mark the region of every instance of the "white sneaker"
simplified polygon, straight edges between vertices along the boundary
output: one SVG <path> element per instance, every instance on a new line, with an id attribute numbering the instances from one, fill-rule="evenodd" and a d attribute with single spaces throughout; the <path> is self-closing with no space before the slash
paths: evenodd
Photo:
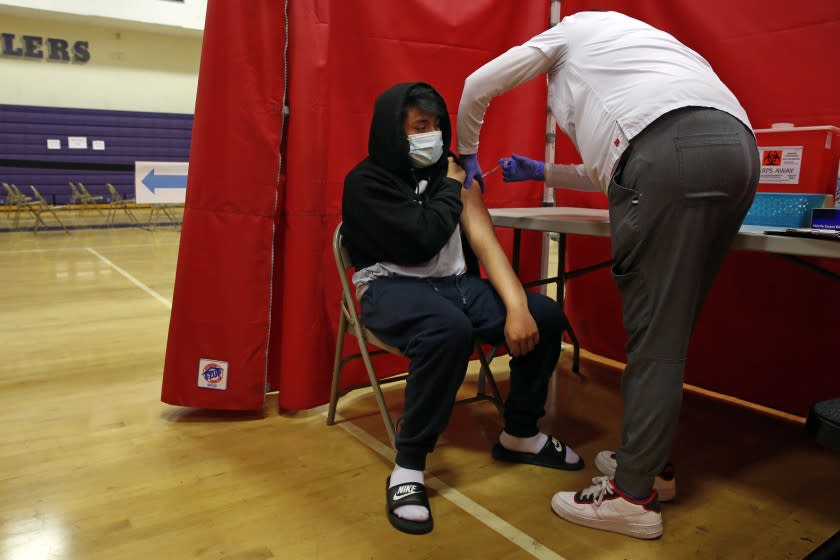
<path id="1" fill-rule="evenodd" d="M 644 539 L 655 539 L 662 535 L 663 527 L 659 503 L 654 492 L 644 501 L 634 499 L 621 492 L 610 478 L 605 476 L 592 478 L 593 485 L 577 493 L 569 492 L 558 492 L 552 497 L 551 505 L 554 512 L 562 518 L 574 523 L 592 528 L 610 531 Z"/>
<path id="2" fill-rule="evenodd" d="M 660 502 L 668 502 L 674 500 L 676 496 L 676 487 L 675 470 L 673 464 L 669 462 L 660 474 L 655 477 L 653 487 L 658 492 L 658 498 Z M 598 453 L 595 458 L 595 465 L 598 470 L 609 478 L 614 478 L 617 467 L 616 456 L 615 451 L 605 450 Z"/>

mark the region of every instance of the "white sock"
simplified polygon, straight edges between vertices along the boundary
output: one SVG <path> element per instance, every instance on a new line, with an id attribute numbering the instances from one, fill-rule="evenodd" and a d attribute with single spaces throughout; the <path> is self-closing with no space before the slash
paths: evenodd
<path id="1" fill-rule="evenodd" d="M 404 468 L 396 464 L 390 478 L 389 488 L 406 483 L 424 483 L 424 475 L 423 471 Z M 393 510 L 395 515 L 406 520 L 421 522 L 429 519 L 429 510 L 423 506 L 411 505 L 397 507 Z"/>
<path id="2" fill-rule="evenodd" d="M 499 440 L 502 446 L 509 450 L 536 454 L 544 447 L 548 439 L 547 435 L 541 432 L 531 437 L 515 437 L 504 431 L 500 435 Z M 566 449 L 565 462 L 568 464 L 573 464 L 579 461 L 578 455 L 568 446 L 564 444 Z"/>

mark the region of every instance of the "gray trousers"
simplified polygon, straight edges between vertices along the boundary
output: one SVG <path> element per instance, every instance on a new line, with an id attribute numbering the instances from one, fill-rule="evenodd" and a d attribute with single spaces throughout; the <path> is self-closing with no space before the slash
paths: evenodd
<path id="1" fill-rule="evenodd" d="M 634 139 L 617 168 L 608 192 L 613 264 L 611 272 L 622 297 L 623 323 L 629 337 L 626 347 L 627 363 L 621 381 L 624 409 L 622 441 L 617 453 L 616 482 L 623 490 L 642 498 L 650 494 L 655 476 L 662 470 L 671 452 L 682 400 L 682 387 L 688 343 L 701 306 L 753 200 L 759 177 L 760 164 L 754 136 L 742 123 L 729 114 L 713 109 L 692 107 L 673 111 L 659 118 Z"/>

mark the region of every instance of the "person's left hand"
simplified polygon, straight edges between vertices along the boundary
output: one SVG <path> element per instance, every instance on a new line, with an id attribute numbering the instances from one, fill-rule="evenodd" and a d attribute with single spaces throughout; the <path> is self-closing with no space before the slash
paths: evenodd
<path id="1" fill-rule="evenodd" d="M 539 332 L 535 321 L 527 308 L 520 310 L 508 311 L 506 319 L 504 331 L 506 344 L 511 355 L 516 356 L 524 355 L 532 351 L 539 342 Z"/>
<path id="2" fill-rule="evenodd" d="M 485 187 L 481 169 L 477 159 L 477 154 L 462 154 L 460 158 L 462 166 L 466 172 L 466 177 L 462 187 L 467 189 L 471 188 L 473 180 L 477 181 L 479 183 L 482 193 Z"/>
<path id="3" fill-rule="evenodd" d="M 498 161 L 502 167 L 503 175 L 504 182 L 513 182 L 533 180 L 544 181 L 544 162 L 531 159 L 514 153 L 511 158 L 502 158 Z"/>

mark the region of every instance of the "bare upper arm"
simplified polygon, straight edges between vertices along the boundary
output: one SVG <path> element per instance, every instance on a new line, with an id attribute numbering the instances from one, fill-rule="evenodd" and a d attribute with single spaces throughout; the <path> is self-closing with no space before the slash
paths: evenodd
<path id="1" fill-rule="evenodd" d="M 474 181 L 472 188 L 468 189 L 461 189 L 461 198 L 463 206 L 460 223 L 471 245 L 480 259 L 484 248 L 489 244 L 498 244 L 491 218 L 484 202 L 478 183 Z"/>

